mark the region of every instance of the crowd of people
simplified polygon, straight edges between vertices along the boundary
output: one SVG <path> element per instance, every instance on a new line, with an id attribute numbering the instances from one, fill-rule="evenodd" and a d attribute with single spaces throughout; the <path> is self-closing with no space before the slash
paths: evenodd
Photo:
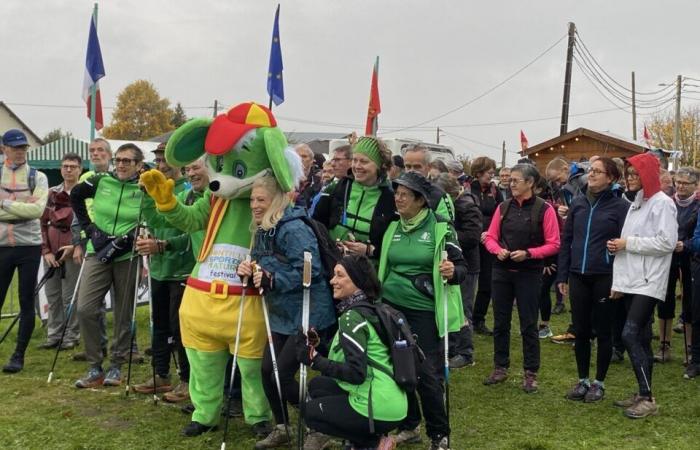
<path id="1" fill-rule="evenodd" d="M 199 288 L 189 274 L 200 266 L 206 228 L 203 205 L 215 207 L 209 188 L 210 161 L 203 158 L 181 168 L 166 159 L 166 144 L 154 150 L 154 167 L 146 168 L 144 152 L 132 143 L 113 150 L 101 137 L 89 143 L 92 171 L 82 175 L 82 157 L 70 152 L 62 156 L 60 185 L 49 187 L 47 177 L 27 161 L 28 140 L 21 130 L 8 130 L 1 139 L 5 159 L 0 171 L 0 307 L 4 301 L 15 270 L 18 276 L 20 313 L 16 347 L 2 371 L 20 373 L 35 324 L 37 276 L 47 277 L 45 291 L 49 306 L 44 349 L 68 350 L 82 344 L 84 352 L 74 356 L 87 362 L 87 373 L 74 384 L 79 389 L 124 384 L 124 368 L 142 356 L 135 344 L 135 301 L 145 265 L 148 270 L 152 327 L 149 350 L 153 374 L 130 389 L 181 404 L 193 418 L 182 434 L 194 437 L 217 427 L 220 416 L 241 414 L 259 438 L 256 449 L 277 448 L 290 444 L 290 405 L 304 420 L 304 450 L 323 449 L 334 438 L 346 440 L 349 449 L 391 449 L 400 444 L 421 442 L 423 423 L 431 450 L 450 449 L 449 371 L 475 365 L 474 334 L 493 336 L 493 367 L 483 383 L 488 386 L 504 382 L 510 375 L 511 318 L 516 309 L 522 343 L 522 391 L 537 393 L 541 340 L 574 343 L 576 368 L 567 400 L 589 402 L 603 401 L 608 367 L 628 354 L 639 389 L 632 397 L 615 401 L 629 419 L 658 414 L 652 383 L 653 364 L 671 361 L 671 333 L 684 333 L 684 378 L 700 374 L 700 240 L 698 171 L 687 166 L 668 173 L 651 152 L 623 159 L 595 156 L 581 163 L 557 158 L 541 169 L 526 157 L 511 167 L 500 167 L 489 157 L 474 158 L 467 166 L 460 161 L 433 159 L 429 149 L 418 144 L 394 156 L 379 138 L 367 136 L 334 150 L 326 159 L 304 144 L 295 145 L 304 179 L 290 194 L 270 175 L 256 178 L 245 201 L 250 206 L 251 256 L 238 264 L 235 275 L 245 283 L 238 293 L 261 292 L 266 320 L 213 331 L 224 337 L 237 333 L 236 347 L 207 347 L 197 329 L 212 319 L 196 307 L 197 298 L 183 302 L 185 284 Z M 553 337 L 550 314 L 565 312 L 568 297 L 572 324 L 566 332 Z M 266 327 L 269 344 L 260 358 L 249 350 L 256 344 L 245 328 Z M 167 179 L 175 197 L 167 198 L 142 177 L 147 169 Z M 385 319 L 387 314 L 410 328 L 412 336 L 395 339 Z M 407 360 L 416 378 L 411 386 L 394 375 Z M 108 292 L 114 317 L 112 339 L 107 335 L 105 298 Z M 319 373 L 300 391 L 300 364 Z M 654 312 L 658 315 L 659 350 L 652 350 Z M 242 396 L 242 405 L 222 404 L 223 392 L 229 397 Z M 675 327 L 677 285 L 681 293 L 681 311 Z M 305 312 L 304 295 L 313 298 L 313 308 Z M 591 376 L 592 347 L 596 347 L 595 374 Z M 231 373 L 237 383 L 224 382 L 223 373 Z M 486 324 L 489 304 L 494 322 Z M 409 346 L 411 357 L 396 349 Z M 209 295 L 219 295 L 212 281 Z M 46 274 L 38 274 L 42 257 Z M 170 372 L 174 361 L 178 380 Z"/>

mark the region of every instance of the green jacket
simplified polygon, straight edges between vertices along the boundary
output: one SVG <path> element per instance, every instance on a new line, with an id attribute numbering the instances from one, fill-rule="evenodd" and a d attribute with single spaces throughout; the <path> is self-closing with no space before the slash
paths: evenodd
<path id="1" fill-rule="evenodd" d="M 433 262 L 433 285 L 435 293 L 435 312 L 436 322 L 440 337 L 445 336 L 444 315 L 444 295 L 447 294 L 448 319 L 448 332 L 455 332 L 460 330 L 464 323 L 464 315 L 460 288 L 459 284 L 444 284 L 438 268 L 442 258 L 442 252 L 446 247 L 447 241 L 454 242 L 454 233 L 447 222 L 434 221 L 435 248 Z M 395 234 L 403 233 L 399 225 L 399 221 L 394 221 L 389 226 L 384 235 L 379 263 L 378 276 L 382 284 L 389 272 L 387 256 Z"/>
<path id="2" fill-rule="evenodd" d="M 172 225 L 157 212 L 154 201 L 146 195 L 143 202 L 143 215 L 150 231 L 156 239 L 167 241 L 167 248 L 164 252 L 151 255 L 150 260 L 151 277 L 160 281 L 168 281 L 183 280 L 188 277 L 194 264 L 194 257 L 192 253 L 190 242 L 190 236 Z M 187 181 L 184 177 L 175 181 L 174 192 L 178 197 L 187 191 Z"/>

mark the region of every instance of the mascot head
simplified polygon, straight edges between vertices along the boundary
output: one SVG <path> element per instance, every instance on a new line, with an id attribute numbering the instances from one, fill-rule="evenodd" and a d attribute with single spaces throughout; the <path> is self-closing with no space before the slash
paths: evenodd
<path id="1" fill-rule="evenodd" d="M 285 136 L 277 126 L 276 120 L 269 109 L 253 102 L 239 104 L 215 119 L 198 118 L 188 121 L 175 131 L 168 142 L 165 153 L 168 164 L 179 167 L 189 164 L 205 154 L 210 182 L 209 187 L 213 195 L 227 199 L 243 198 L 250 193 L 251 186 L 256 179 L 268 175 L 274 176 L 282 189 L 286 192 L 292 191 L 297 185 L 303 175 L 302 165 L 299 157 L 287 143 Z"/>

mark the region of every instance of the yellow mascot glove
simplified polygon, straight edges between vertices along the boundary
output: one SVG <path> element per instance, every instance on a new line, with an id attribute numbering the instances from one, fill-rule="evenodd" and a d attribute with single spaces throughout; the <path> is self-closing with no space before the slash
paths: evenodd
<path id="1" fill-rule="evenodd" d="M 173 210 L 177 204 L 177 200 L 173 193 L 174 189 L 174 180 L 165 178 L 164 174 L 157 170 L 153 169 L 145 172 L 140 177 L 140 182 L 144 187 L 149 195 L 155 202 L 158 210 L 163 212 Z"/>

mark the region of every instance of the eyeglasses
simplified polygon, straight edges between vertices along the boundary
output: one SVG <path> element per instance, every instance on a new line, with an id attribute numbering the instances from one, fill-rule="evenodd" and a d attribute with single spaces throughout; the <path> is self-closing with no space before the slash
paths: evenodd
<path id="1" fill-rule="evenodd" d="M 676 182 L 675 184 L 678 186 L 689 186 L 694 185 L 697 183 L 693 182 L 677 181 Z"/>
<path id="2" fill-rule="evenodd" d="M 154 163 L 159 164 L 167 161 L 166 160 L 165 158 L 156 157 L 158 158 L 154 158 Z"/>
<path id="3" fill-rule="evenodd" d="M 607 173 L 608 172 L 597 169 L 591 169 L 589 172 L 589 174 L 598 175 L 607 175 Z"/>
<path id="4" fill-rule="evenodd" d="M 80 166 L 78 165 L 68 164 L 64 164 L 60 167 L 63 169 L 70 170 L 79 170 L 80 168 Z"/>
<path id="5" fill-rule="evenodd" d="M 412 192 L 408 192 L 404 191 L 405 192 L 396 192 L 394 193 L 394 197 L 397 199 L 411 199 L 415 198 L 415 196 Z"/>
<path id="6" fill-rule="evenodd" d="M 137 160 L 136 159 L 124 158 L 113 158 L 111 161 L 113 165 L 117 166 L 121 164 L 126 165 L 131 165 L 137 162 Z"/>
<path id="7" fill-rule="evenodd" d="M 626 173 L 625 177 L 629 179 L 639 179 L 640 177 L 638 173 L 633 173 L 627 172 L 629 173 Z"/>

